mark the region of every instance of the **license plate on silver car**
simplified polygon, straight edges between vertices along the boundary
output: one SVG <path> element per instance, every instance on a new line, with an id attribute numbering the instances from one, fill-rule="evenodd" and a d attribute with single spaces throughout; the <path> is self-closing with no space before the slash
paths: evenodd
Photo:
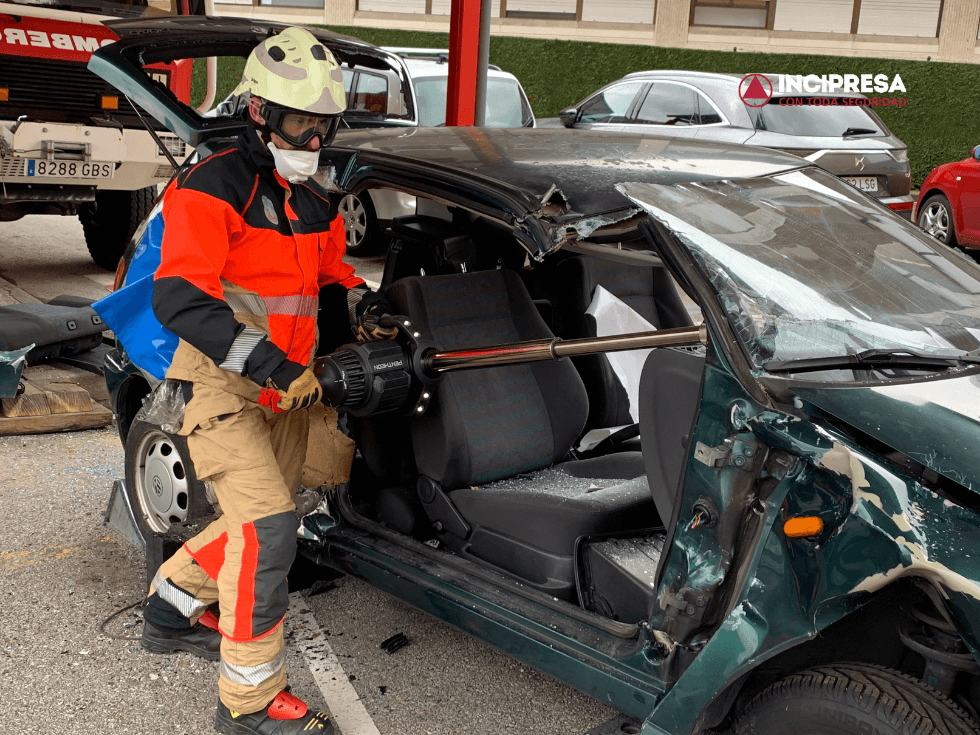
<path id="1" fill-rule="evenodd" d="M 112 178 L 115 168 L 115 164 L 107 162 L 92 162 L 53 160 L 42 160 L 28 159 L 27 164 L 27 177 L 35 177 L 101 179 Z"/>
<path id="2" fill-rule="evenodd" d="M 850 177 L 846 176 L 841 179 L 862 191 L 867 192 L 878 192 L 878 181 L 877 177 Z"/>

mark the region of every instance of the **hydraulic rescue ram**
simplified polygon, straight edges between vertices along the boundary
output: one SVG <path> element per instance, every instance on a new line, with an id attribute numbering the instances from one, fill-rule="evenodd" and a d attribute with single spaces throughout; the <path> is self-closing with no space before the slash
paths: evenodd
<path id="1" fill-rule="evenodd" d="M 567 340 L 554 338 L 450 351 L 443 351 L 421 340 L 408 319 L 398 318 L 399 335 L 397 339 L 346 345 L 330 355 L 315 359 L 314 370 L 324 390 L 324 402 L 334 407 L 344 407 L 357 417 L 404 409 L 416 415 L 424 413 L 432 394 L 432 388 L 442 373 L 453 371 L 559 359 L 564 357 L 647 348 L 690 346 L 707 343 L 707 331 L 705 325 L 604 337 Z"/>

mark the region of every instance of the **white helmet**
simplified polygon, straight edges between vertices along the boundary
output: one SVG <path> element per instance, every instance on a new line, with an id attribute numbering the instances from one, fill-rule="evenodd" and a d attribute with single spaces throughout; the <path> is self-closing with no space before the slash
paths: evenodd
<path id="1" fill-rule="evenodd" d="M 234 94 L 249 93 L 275 105 L 320 116 L 341 114 L 345 108 L 345 94 L 342 71 L 333 54 L 304 27 L 289 27 L 259 44 L 248 57 L 241 81 Z"/>

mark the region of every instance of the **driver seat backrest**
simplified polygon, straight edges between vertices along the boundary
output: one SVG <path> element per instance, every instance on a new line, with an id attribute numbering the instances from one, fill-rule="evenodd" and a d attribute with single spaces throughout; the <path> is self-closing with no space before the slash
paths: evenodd
<path id="1" fill-rule="evenodd" d="M 566 361 L 550 361 L 447 373 L 442 377 L 427 414 L 411 422 L 418 471 L 449 491 L 541 469 L 563 460 L 583 428 L 588 411 L 588 396 L 575 368 Z M 388 289 L 388 297 L 399 312 L 409 315 L 420 333 L 443 351 L 553 337 L 516 274 L 507 270 L 491 270 L 456 275 L 403 278 Z"/>

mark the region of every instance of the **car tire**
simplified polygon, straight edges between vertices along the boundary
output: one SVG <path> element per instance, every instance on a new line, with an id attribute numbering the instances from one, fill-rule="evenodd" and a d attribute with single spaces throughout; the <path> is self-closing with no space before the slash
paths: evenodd
<path id="1" fill-rule="evenodd" d="M 917 217 L 917 225 L 934 237 L 950 247 L 955 247 L 957 243 L 952 210 L 948 200 L 943 194 L 934 194 L 927 198 L 919 209 Z"/>
<path id="2" fill-rule="evenodd" d="M 361 257 L 373 254 L 380 238 L 380 230 L 376 217 L 373 205 L 368 194 L 358 195 L 348 194 L 343 197 L 338 208 L 339 214 L 343 217 L 346 235 L 346 251 L 348 255 Z"/>
<path id="3" fill-rule="evenodd" d="M 803 733 L 810 735 L 860 735 L 868 732 L 883 735 L 906 735 L 912 731 L 920 735 L 976 735 L 977 727 L 966 712 L 940 692 L 912 677 L 882 666 L 856 663 L 845 663 L 806 670 L 778 681 L 753 698 L 735 724 L 734 735 L 770 733 L 776 735 Z"/>
<path id="4" fill-rule="evenodd" d="M 87 205 L 79 214 L 88 251 L 96 264 L 109 271 L 114 271 L 129 241 L 140 224 L 150 212 L 156 197 L 156 187 L 152 186 L 134 191 L 101 190 L 96 192 L 96 200 L 94 204 Z"/>
<path id="5" fill-rule="evenodd" d="M 162 431 L 160 427 L 137 418 L 130 427 L 125 446 L 125 469 L 126 491 L 138 528 L 144 538 L 169 533 L 177 527 L 207 515 L 201 508 L 210 508 L 205 484 L 198 480 L 189 456 L 186 438 Z"/>

